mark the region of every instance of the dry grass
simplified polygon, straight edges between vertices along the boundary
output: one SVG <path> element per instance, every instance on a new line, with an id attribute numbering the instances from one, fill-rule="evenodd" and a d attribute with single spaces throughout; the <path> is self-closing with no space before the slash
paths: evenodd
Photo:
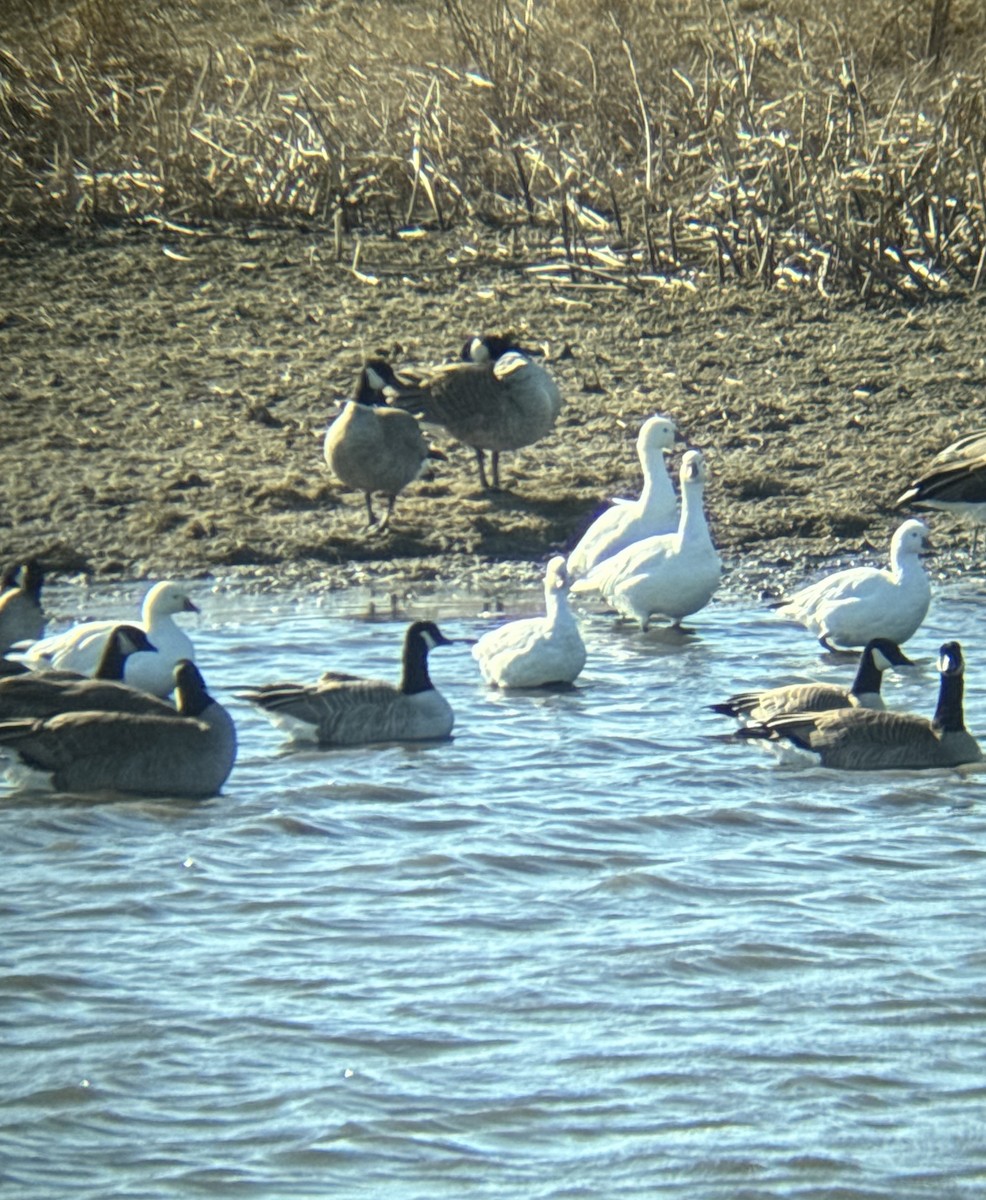
<path id="1" fill-rule="evenodd" d="M 342 242 L 352 231 L 483 225 L 518 230 L 541 248 L 540 275 L 595 286 L 690 286 L 728 277 L 774 286 L 922 296 L 982 286 L 986 272 L 986 12 L 980 0 L 833 0 L 687 0 L 646 4 L 584 0 L 379 0 L 302 3 L 226 0 L 4 0 L 0 7 L 0 221 L 14 231 L 130 218 L 187 222 L 271 219 L 323 224 Z"/>

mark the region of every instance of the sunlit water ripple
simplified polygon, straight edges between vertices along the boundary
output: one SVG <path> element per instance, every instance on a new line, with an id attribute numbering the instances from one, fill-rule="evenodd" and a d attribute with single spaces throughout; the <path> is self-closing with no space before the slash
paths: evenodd
<path id="1" fill-rule="evenodd" d="M 584 619 L 589 662 L 576 691 L 545 695 L 488 693 L 465 646 L 435 651 L 431 673 L 457 711 L 456 738 L 446 744 L 327 752 L 285 744 L 265 720 L 230 696 L 235 687 L 282 677 L 313 678 L 328 666 L 394 677 L 405 620 L 357 620 L 360 603 L 214 593 L 193 633 L 205 675 L 239 722 L 242 753 L 224 795 L 205 804 L 123 801 L 99 804 L 3 791 L 0 1184 L 3 1197 L 329 1196 L 482 1197 L 892 1198 L 981 1196 L 986 1185 L 986 973 L 983 774 L 861 775 L 779 767 L 759 749 L 719 740 L 730 725 L 703 706 L 758 682 L 808 677 L 849 679 L 852 665 L 823 663 L 810 638 L 743 601 L 716 603 L 693 621 L 697 636 L 681 646 L 616 628 L 604 613 Z M 957 635 L 967 650 L 969 727 L 986 735 L 986 665 L 980 591 L 970 583 L 941 597 L 909 651 L 919 665 L 884 685 L 894 704 L 931 714 L 938 643 Z M 491 625 L 474 599 L 423 605 L 451 636 L 474 636 Z"/>

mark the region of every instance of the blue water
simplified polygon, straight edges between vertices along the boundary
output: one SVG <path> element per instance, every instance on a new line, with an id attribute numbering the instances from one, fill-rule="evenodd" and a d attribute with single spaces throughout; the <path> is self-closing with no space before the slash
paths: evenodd
<path id="1" fill-rule="evenodd" d="M 236 687 L 283 677 L 313 678 L 328 667 L 395 677 L 407 615 L 436 615 L 449 636 L 475 636 L 492 623 L 472 597 L 427 598 L 392 620 L 360 620 L 367 597 L 245 596 L 200 585 L 203 617 L 189 625 L 206 678 L 239 722 L 241 756 L 223 795 L 204 804 L 123 800 L 99 804 L 0 790 L 3 884 L 0 901 L 0 1196 L 7 1197 L 459 1197 L 918 1198 L 980 1197 L 986 1188 L 986 818 L 986 774 L 846 774 L 778 766 L 759 748 L 719 740 L 731 724 L 703 707 L 749 685 L 802 678 L 851 679 L 852 665 L 823 662 L 811 638 L 742 600 L 717 602 L 692 620 L 696 636 L 681 644 L 615 627 L 604 613 L 584 617 L 589 663 L 575 692 L 546 695 L 489 693 L 465 646 L 436 650 L 431 673 L 458 714 L 452 742 L 331 752 L 294 746 L 230 695 Z M 968 584 L 941 595 L 908 651 L 919 665 L 884 682 L 889 703 L 931 714 L 938 644 L 957 636 L 967 650 L 967 722 L 986 736 L 986 651 L 979 589 Z M 64 589 L 60 611 L 132 612 L 140 589 L 99 601 Z"/>

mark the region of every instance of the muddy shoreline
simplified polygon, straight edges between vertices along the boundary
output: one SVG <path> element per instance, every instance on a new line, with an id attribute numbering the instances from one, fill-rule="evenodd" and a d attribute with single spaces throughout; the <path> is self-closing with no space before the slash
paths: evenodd
<path id="1" fill-rule="evenodd" d="M 365 585 L 393 591 L 446 585 L 484 591 L 534 582 L 547 556 L 570 547 L 610 496 L 635 494 L 640 485 L 634 438 L 642 418 L 664 410 L 708 459 L 712 478 L 706 503 L 732 591 L 771 595 L 831 560 L 880 559 L 899 520 L 892 502 L 930 454 L 983 420 L 985 297 L 969 295 L 917 308 L 754 289 L 610 289 L 579 278 L 545 284 L 530 271 L 551 247 L 432 234 L 408 243 L 366 238 L 355 272 L 320 234 L 270 229 L 180 232 L 125 228 L 85 238 L 0 244 L 0 342 L 5 436 L 0 451 L 0 562 L 39 556 L 56 576 L 102 581 L 173 576 L 236 580 L 242 587 Z M 542 347 L 567 401 L 555 431 L 545 442 L 502 459 L 506 493 L 491 496 L 478 490 L 471 453 L 436 434 L 449 459 L 401 494 L 390 533 L 367 534 L 362 498 L 331 479 L 322 459 L 323 431 L 366 354 L 382 351 L 398 366 L 420 367 L 453 358 L 466 332 L 507 329 Z M 968 568 L 967 536 L 956 521 L 936 515 L 939 575 Z"/>

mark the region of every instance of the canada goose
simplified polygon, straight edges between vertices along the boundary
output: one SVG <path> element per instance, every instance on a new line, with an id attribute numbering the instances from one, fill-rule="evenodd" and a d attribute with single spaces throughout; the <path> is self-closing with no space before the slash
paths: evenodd
<path id="1" fill-rule="evenodd" d="M 167 701 L 122 683 L 126 659 L 132 653 L 155 650 L 145 632 L 136 626 L 123 624 L 114 627 L 107 639 L 97 670 L 92 678 L 64 670 L 37 671 L 0 679 L 0 720 L 21 717 L 49 717 L 61 712 L 87 710 L 132 712 L 175 716 L 176 710 Z"/>
<path id="2" fill-rule="evenodd" d="M 421 414 L 424 420 L 441 425 L 455 439 L 475 450 L 481 487 L 491 489 L 485 470 L 484 451 L 491 451 L 492 490 L 500 490 L 499 456 L 502 451 L 518 449 L 537 442 L 552 430 L 563 403 L 558 387 L 548 372 L 532 360 L 531 355 L 507 337 L 488 336 L 470 338 L 464 345 L 461 362 L 438 372 L 417 389 L 405 389 L 395 404 Z"/>
<path id="3" fill-rule="evenodd" d="M 642 423 L 637 440 L 637 452 L 643 474 L 643 487 L 638 500 L 613 505 L 602 513 L 589 527 L 568 557 L 567 568 L 574 579 L 586 575 L 600 562 L 642 538 L 674 532 L 678 523 L 678 506 L 674 488 L 664 460 L 678 436 L 674 422 L 667 416 L 656 414 Z"/>
<path id="4" fill-rule="evenodd" d="M 986 430 L 977 430 L 951 444 L 933 458 L 927 470 L 916 478 L 896 500 L 895 506 L 899 508 L 938 509 L 973 522 L 972 550 L 975 551 L 979 525 L 986 522 Z"/>
<path id="5" fill-rule="evenodd" d="M 965 730 L 963 710 L 963 660 L 959 643 L 951 642 L 942 645 L 938 665 L 941 676 L 938 704 L 932 720 L 905 713 L 859 708 L 846 708 L 818 713 L 796 713 L 777 716 L 737 731 L 740 739 L 782 740 L 818 755 L 822 766 L 854 770 L 921 769 L 946 768 L 982 761 L 983 755 L 975 739 Z"/>
<path id="6" fill-rule="evenodd" d="M 44 578 L 43 568 L 36 560 L 28 560 L 23 566 L 11 568 L 4 572 L 0 592 L 0 656 L 21 642 L 34 642 L 43 635 L 46 622 L 40 599 Z"/>
<path id="7" fill-rule="evenodd" d="M 236 756 L 236 731 L 230 716 L 208 693 L 201 675 L 193 663 L 185 659 L 174 667 L 174 687 L 178 700 L 177 714 L 165 715 L 115 711 L 75 711 L 44 718 L 28 717 L 0 721 L 0 747 L 14 753 L 24 767 L 49 774 L 55 790 L 87 794 L 109 792 L 148 796 L 203 798 L 217 794 L 230 773 Z"/>
<path id="8" fill-rule="evenodd" d="M 675 533 L 642 539 L 604 560 L 587 576 L 572 585 L 572 592 L 598 591 L 622 615 L 639 621 L 642 630 L 646 630 L 653 615 L 669 616 L 677 628 L 683 619 L 707 605 L 718 586 L 721 576 L 721 563 L 711 539 L 703 508 L 703 498 L 708 469 L 700 452 L 692 450 L 684 454 L 679 474 L 682 500 L 679 524 Z"/>
<path id="9" fill-rule="evenodd" d="M 576 620 L 569 608 L 567 599 L 570 581 L 564 558 L 556 555 L 548 562 L 544 582 L 546 616 L 516 620 L 484 634 L 472 648 L 486 683 L 504 688 L 533 688 L 557 684 L 571 684 L 585 665 L 586 651 Z"/>
<path id="10" fill-rule="evenodd" d="M 930 581 L 919 556 L 927 549 L 928 528 L 921 522 L 911 518 L 896 530 L 891 541 L 889 569 L 858 567 L 839 571 L 797 592 L 777 608 L 778 615 L 804 625 L 826 649 L 860 647 L 874 637 L 885 637 L 901 646 L 914 634 L 927 613 L 931 598 Z"/>
<path id="11" fill-rule="evenodd" d="M 179 584 L 165 580 L 153 586 L 143 600 L 141 625 L 157 650 L 153 652 L 141 651 L 128 657 L 123 678 L 131 685 L 158 696 L 168 696 L 174 685 L 174 667 L 179 660 L 194 659 L 194 648 L 189 637 L 173 622 L 172 613 L 200 611 Z M 52 666 L 91 675 L 96 668 L 107 638 L 117 622 L 103 620 L 84 623 L 35 643 L 24 655 L 25 661 L 34 669 Z"/>
<path id="12" fill-rule="evenodd" d="M 387 512 L 379 527 L 382 531 L 388 527 L 398 493 L 419 476 L 428 457 L 445 457 L 438 452 L 431 450 L 422 435 L 418 421 L 408 412 L 388 406 L 384 398 L 384 390 L 400 388 L 390 365 L 381 359 L 372 359 L 361 370 L 353 397 L 346 402 L 341 413 L 328 427 L 324 442 L 324 457 L 329 467 L 341 482 L 364 492 L 369 526 L 377 521 L 372 505 L 372 492 L 382 492 L 387 498 Z"/>
<path id="13" fill-rule="evenodd" d="M 850 688 L 820 683 L 791 684 L 733 695 L 726 702 L 710 705 L 711 710 L 744 721 L 760 722 L 787 713 L 815 712 L 846 707 L 862 707 L 881 710 L 885 707 L 881 694 L 882 672 L 896 666 L 911 665 L 898 646 L 887 639 L 880 638 L 869 641 L 861 653 L 855 677 Z"/>
<path id="14" fill-rule="evenodd" d="M 296 739 L 312 740 L 326 746 L 346 746 L 395 741 L 437 740 L 447 738 L 455 721 L 449 703 L 432 685 L 428 671 L 428 651 L 437 646 L 454 644 L 456 640 L 445 637 L 432 621 L 420 621 L 410 624 L 404 638 L 402 675 L 398 685 L 329 671 L 314 684 L 272 683 L 237 694 L 262 709 L 275 725 Z"/>

